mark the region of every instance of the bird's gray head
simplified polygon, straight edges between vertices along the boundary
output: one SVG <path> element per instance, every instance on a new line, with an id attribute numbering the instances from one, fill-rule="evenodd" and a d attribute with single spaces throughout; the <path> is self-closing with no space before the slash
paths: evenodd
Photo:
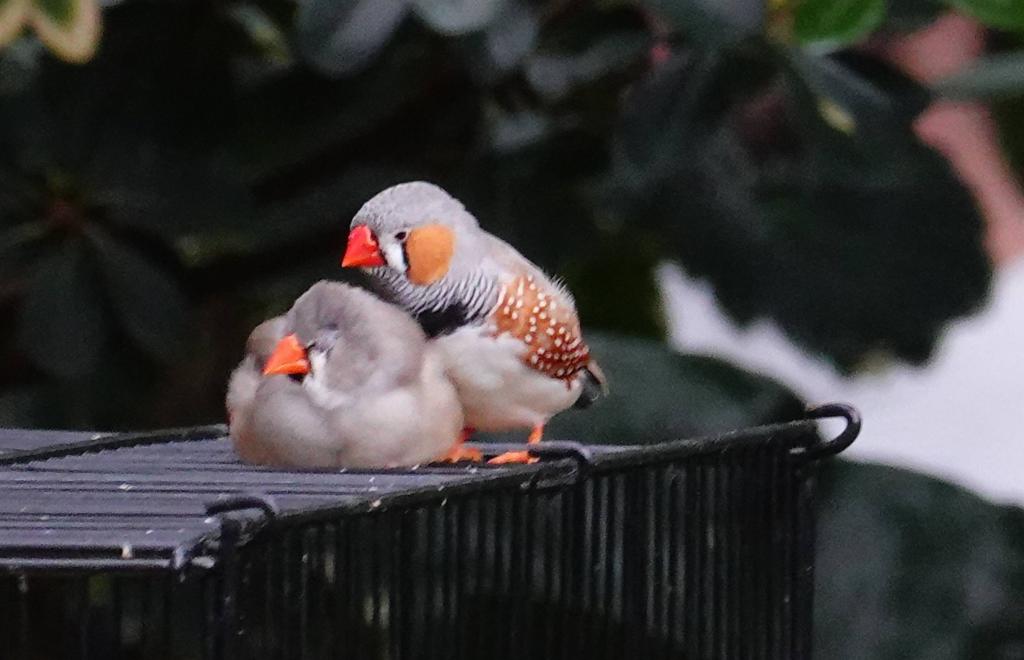
<path id="1" fill-rule="evenodd" d="M 311 376 L 331 387 L 343 391 L 395 387 L 418 377 L 425 343 L 423 333 L 413 319 L 398 308 L 377 298 L 371 293 L 342 283 L 320 281 L 298 298 L 286 317 L 300 344 L 306 349 Z"/>
<path id="2" fill-rule="evenodd" d="M 250 333 L 246 345 L 246 353 L 252 357 L 257 367 L 262 369 L 267 360 L 273 352 L 280 339 L 287 334 L 287 325 L 284 316 L 278 316 L 263 322 Z"/>
<path id="3" fill-rule="evenodd" d="M 373 275 L 392 278 L 398 276 L 415 286 L 425 287 L 469 269 L 479 256 L 480 229 L 477 221 L 459 201 L 434 184 L 419 181 L 395 185 L 379 193 L 364 204 L 353 218 L 347 247 L 342 266 L 370 268 Z"/>

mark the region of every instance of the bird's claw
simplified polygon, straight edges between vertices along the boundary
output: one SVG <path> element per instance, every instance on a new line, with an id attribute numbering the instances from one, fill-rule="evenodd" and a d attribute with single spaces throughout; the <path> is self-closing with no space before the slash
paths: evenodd
<path id="1" fill-rule="evenodd" d="M 496 465 L 513 464 L 532 464 L 538 462 L 538 458 L 530 455 L 529 451 L 513 451 L 501 454 L 492 458 L 487 461 L 488 464 Z"/>
<path id="2" fill-rule="evenodd" d="M 459 444 L 451 449 L 441 460 L 442 462 L 455 463 L 466 461 L 475 462 L 482 462 L 483 458 L 482 452 L 478 449 Z"/>

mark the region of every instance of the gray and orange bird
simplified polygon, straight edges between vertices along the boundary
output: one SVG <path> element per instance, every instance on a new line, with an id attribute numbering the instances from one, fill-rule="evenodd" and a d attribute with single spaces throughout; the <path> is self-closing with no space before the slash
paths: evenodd
<path id="1" fill-rule="evenodd" d="M 481 228 L 475 217 L 443 189 L 426 182 L 409 182 L 390 187 L 366 202 L 353 218 L 342 266 L 365 268 L 382 295 L 402 307 L 417 320 L 439 350 L 462 403 L 468 432 L 531 429 L 528 442 L 538 442 L 550 417 L 573 406 L 586 407 L 606 390 L 605 380 L 582 337 L 579 318 L 571 294 L 511 246 Z M 528 452 L 514 452 L 497 457 L 493 463 L 529 461 Z"/>
<path id="2" fill-rule="evenodd" d="M 464 421 L 455 388 L 446 376 L 439 350 L 428 343 L 422 330 L 405 312 L 368 292 L 341 283 L 319 282 L 302 295 L 287 314 L 263 323 L 250 334 L 245 357 L 230 379 L 227 397 L 230 434 L 240 456 L 248 462 L 305 467 L 375 468 L 409 466 L 444 458 L 458 438 Z"/>

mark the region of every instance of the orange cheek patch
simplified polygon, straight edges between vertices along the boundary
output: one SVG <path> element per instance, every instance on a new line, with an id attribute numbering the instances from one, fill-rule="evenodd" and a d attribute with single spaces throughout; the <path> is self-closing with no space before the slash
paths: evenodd
<path id="1" fill-rule="evenodd" d="M 443 277 L 448 270 L 454 250 L 454 235 L 451 229 L 441 225 L 428 225 L 411 230 L 406 238 L 405 247 L 408 263 L 408 279 L 416 285 L 428 285 Z"/>

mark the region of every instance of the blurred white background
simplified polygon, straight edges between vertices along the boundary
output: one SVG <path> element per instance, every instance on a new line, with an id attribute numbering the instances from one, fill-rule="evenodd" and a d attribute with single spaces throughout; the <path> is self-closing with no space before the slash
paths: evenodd
<path id="1" fill-rule="evenodd" d="M 718 356 L 776 379 L 793 389 L 811 404 L 835 401 L 853 403 L 861 412 L 865 421 L 861 436 L 843 456 L 857 460 L 868 460 L 919 470 L 959 484 L 997 501 L 1024 504 L 1024 333 L 1024 259 L 1019 258 L 996 271 L 990 299 L 983 311 L 949 325 L 930 364 L 916 368 L 898 364 L 846 379 L 825 362 L 806 353 L 789 341 L 772 322 L 763 321 L 739 329 L 718 307 L 708 285 L 688 277 L 678 267 L 666 264 L 658 271 L 669 319 L 671 341 L 678 350 Z"/>

